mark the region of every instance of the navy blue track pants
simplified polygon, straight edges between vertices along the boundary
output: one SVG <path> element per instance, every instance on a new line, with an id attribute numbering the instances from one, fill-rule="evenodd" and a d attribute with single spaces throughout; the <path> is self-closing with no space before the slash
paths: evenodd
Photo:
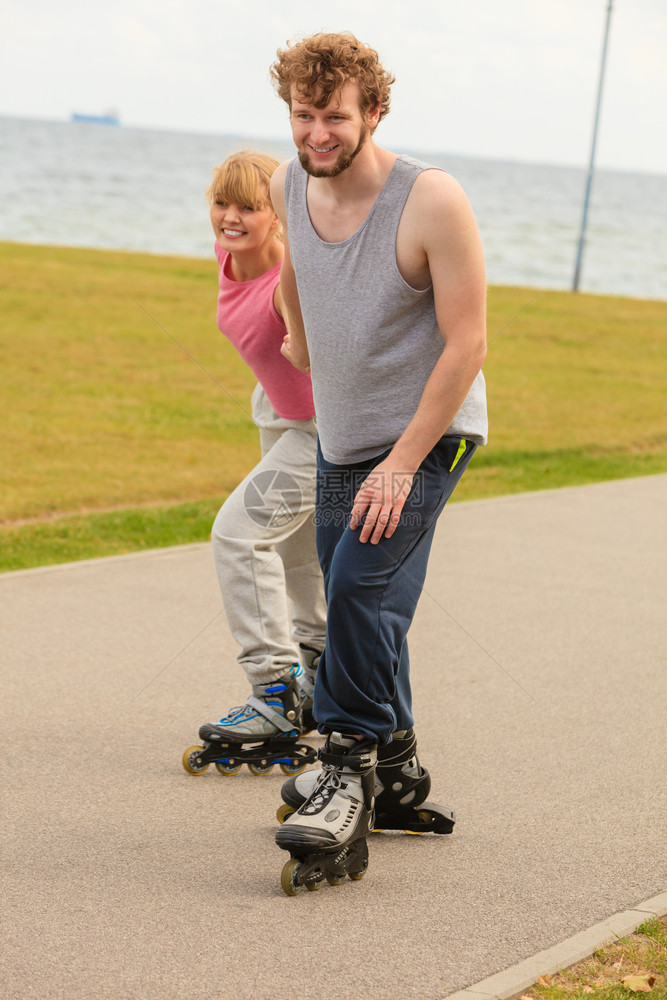
<path id="1" fill-rule="evenodd" d="M 359 542 L 360 530 L 352 531 L 348 526 L 354 499 L 361 484 L 388 452 L 367 462 L 347 466 L 333 465 L 325 460 L 318 445 L 316 533 L 318 556 L 323 573 L 327 606 L 326 647 L 319 665 L 315 693 L 314 710 L 320 733 L 339 732 L 364 735 L 385 744 L 393 732 L 413 726 L 407 636 L 424 584 L 429 554 L 438 517 L 470 461 L 477 445 L 459 437 L 443 437 L 425 459 L 417 472 L 395 533 L 388 539 L 383 536 L 377 545 Z"/>

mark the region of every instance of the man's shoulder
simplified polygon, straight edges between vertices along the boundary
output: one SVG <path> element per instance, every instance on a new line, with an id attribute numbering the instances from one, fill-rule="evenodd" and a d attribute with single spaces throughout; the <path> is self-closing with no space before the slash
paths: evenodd
<path id="1" fill-rule="evenodd" d="M 420 167 L 414 182 L 409 200 L 418 205 L 429 205 L 434 209 L 452 207 L 462 200 L 467 200 L 460 183 L 442 167 L 426 164 L 408 156 L 407 160 L 410 166 Z"/>
<path id="2" fill-rule="evenodd" d="M 441 168 L 422 170 L 415 179 L 406 202 L 403 214 L 404 232 L 413 234 L 420 244 L 426 246 L 440 245 L 447 241 L 450 235 L 461 231 L 473 224 L 471 208 L 465 193 L 457 180 Z"/>
<path id="3" fill-rule="evenodd" d="M 429 170 L 434 170 L 444 172 L 444 168 L 435 165 L 405 153 L 397 154 L 397 160 L 418 172 Z"/>
<path id="4" fill-rule="evenodd" d="M 280 214 L 281 210 L 284 206 L 286 181 L 289 168 L 296 158 L 291 159 L 283 162 L 276 168 L 271 177 L 270 182 L 270 194 L 274 209 Z"/>
<path id="5" fill-rule="evenodd" d="M 298 158 L 296 156 L 280 163 L 273 173 L 272 178 L 276 178 L 284 182 L 284 180 L 290 167 Z"/>
<path id="6" fill-rule="evenodd" d="M 414 178 L 411 191 L 411 199 L 414 201 L 435 196 L 446 199 L 459 196 L 462 192 L 461 186 L 444 167 L 427 162 L 407 154 L 398 154 L 397 163 L 399 169 L 410 172 Z"/>

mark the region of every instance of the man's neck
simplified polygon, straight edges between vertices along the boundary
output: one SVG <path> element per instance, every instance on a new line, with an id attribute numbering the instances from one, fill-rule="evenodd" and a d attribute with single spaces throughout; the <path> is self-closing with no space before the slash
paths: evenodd
<path id="1" fill-rule="evenodd" d="M 315 186 L 326 198 L 339 203 L 360 202 L 377 196 L 383 187 L 396 160 L 396 155 L 376 145 L 372 139 L 368 139 L 350 166 L 336 177 L 309 177 L 309 184 Z"/>
<path id="2" fill-rule="evenodd" d="M 364 148 L 347 169 L 334 178 L 309 177 L 307 198 L 311 223 L 317 234 L 324 242 L 335 243 L 347 240 L 357 231 L 372 210 L 398 157 L 394 154 L 368 143 Z"/>

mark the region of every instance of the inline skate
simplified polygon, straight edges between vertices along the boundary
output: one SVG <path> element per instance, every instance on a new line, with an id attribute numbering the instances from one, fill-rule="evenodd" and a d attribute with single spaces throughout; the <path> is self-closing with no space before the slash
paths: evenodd
<path id="1" fill-rule="evenodd" d="M 432 784 L 428 770 L 420 765 L 416 752 L 416 741 L 414 730 L 410 730 L 395 733 L 390 743 L 378 749 L 377 768 L 375 774 L 375 823 L 372 832 L 380 832 L 384 830 L 400 830 L 413 834 L 429 833 L 450 834 L 456 822 L 453 811 L 426 800 Z M 284 782 L 281 792 L 284 804 L 277 810 L 277 818 L 282 823 L 302 805 L 318 781 L 320 772 L 315 769 Z"/>
<path id="2" fill-rule="evenodd" d="M 254 775 L 266 775 L 278 764 L 285 775 L 296 775 L 317 758 L 315 748 L 297 741 L 302 734 L 303 699 L 308 695 L 302 691 L 303 668 L 297 663 L 278 679 L 269 683 L 252 685 L 252 694 L 245 705 L 234 709 L 215 724 L 205 724 L 200 727 L 199 734 L 204 746 L 193 746 L 186 750 L 182 759 L 183 766 L 188 773 L 195 775 L 203 774 L 213 762 L 219 773 L 226 776 L 236 774 L 245 763 Z"/>
<path id="3" fill-rule="evenodd" d="M 340 884 L 347 877 L 358 881 L 364 874 L 368 865 L 368 851 L 366 837 L 373 825 L 375 770 L 377 759 L 377 744 L 369 739 L 358 740 L 333 732 L 318 753 L 322 768 L 308 798 L 303 801 L 297 810 L 291 813 L 277 832 L 275 838 L 279 848 L 290 851 L 291 859 L 284 865 L 281 876 L 281 886 L 286 895 L 294 895 L 303 887 L 311 891 L 319 889 L 325 881 L 332 885 Z"/>
<path id="4" fill-rule="evenodd" d="M 300 645 L 303 671 L 299 681 L 302 705 L 302 734 L 306 734 L 316 728 L 316 723 L 313 713 L 313 698 L 317 669 L 322 651 L 301 642 Z"/>

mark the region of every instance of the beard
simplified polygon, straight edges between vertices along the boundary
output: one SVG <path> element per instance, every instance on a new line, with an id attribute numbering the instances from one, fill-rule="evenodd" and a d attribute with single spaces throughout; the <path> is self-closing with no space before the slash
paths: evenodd
<path id="1" fill-rule="evenodd" d="M 298 158 L 303 169 L 311 176 L 320 178 L 322 177 L 331 178 L 336 177 L 348 169 L 366 142 L 370 133 L 370 129 L 364 124 L 362 124 L 358 143 L 355 149 L 351 153 L 341 152 L 336 162 L 331 167 L 319 167 L 312 164 L 307 153 L 303 152 L 298 152 Z"/>

